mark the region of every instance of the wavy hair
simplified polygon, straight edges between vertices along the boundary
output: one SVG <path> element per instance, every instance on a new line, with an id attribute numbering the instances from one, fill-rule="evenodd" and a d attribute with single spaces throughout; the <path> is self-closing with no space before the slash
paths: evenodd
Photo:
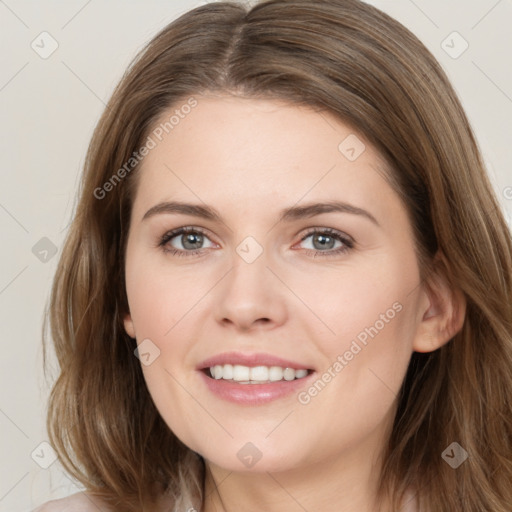
<path id="1" fill-rule="evenodd" d="M 329 112 L 367 138 L 387 162 L 389 181 L 407 208 L 422 276 L 432 275 L 435 255 L 442 252 L 444 264 L 437 268 L 465 298 L 467 305 L 463 327 L 448 343 L 431 353 L 413 353 L 401 390 L 381 476 L 380 493 L 389 497 L 396 511 L 407 487 L 415 487 L 421 511 L 510 512 L 512 504 L 512 240 L 467 117 L 444 71 L 423 44 L 406 28 L 383 12 L 358 0 L 266 0 L 249 7 L 233 2 L 215 2 L 189 11 L 165 27 L 138 53 L 115 89 L 95 129 L 87 153 L 72 220 L 56 272 L 43 328 L 44 363 L 47 368 L 47 319 L 60 370 L 49 397 L 47 421 L 48 436 L 65 469 L 92 493 L 120 512 L 150 511 L 163 492 L 172 500 L 175 512 L 203 508 L 205 468 L 204 460 L 179 441 L 160 416 L 146 387 L 139 360 L 134 355 L 135 341 L 126 334 L 122 319 L 128 311 L 124 274 L 126 241 L 140 164 L 112 179 L 142 146 L 161 115 L 195 95 L 216 92 L 251 98 L 277 99 Z M 455 440 L 470 454 L 466 462 L 454 471 L 440 455 Z"/>

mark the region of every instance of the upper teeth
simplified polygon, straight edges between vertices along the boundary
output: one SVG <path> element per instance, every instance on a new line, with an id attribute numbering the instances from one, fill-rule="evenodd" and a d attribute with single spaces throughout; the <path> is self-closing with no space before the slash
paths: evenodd
<path id="1" fill-rule="evenodd" d="M 242 383 L 269 382 L 279 381 L 283 379 L 289 381 L 305 377 L 308 373 L 308 369 L 301 369 L 285 368 L 277 366 L 268 367 L 264 366 L 249 367 L 247 366 L 226 364 L 224 365 L 216 365 L 210 368 L 210 373 L 213 378 L 218 379 L 233 380 Z"/>

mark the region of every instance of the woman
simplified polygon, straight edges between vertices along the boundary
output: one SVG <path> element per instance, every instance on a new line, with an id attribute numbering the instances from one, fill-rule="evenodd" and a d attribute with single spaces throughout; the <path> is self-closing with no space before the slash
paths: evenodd
<path id="1" fill-rule="evenodd" d="M 235 3 L 216 3 L 194 9 L 167 26 L 144 49 L 119 83 L 96 129 L 87 156 L 76 214 L 57 270 L 49 308 L 50 329 L 62 372 L 50 395 L 48 426 L 50 440 L 65 467 L 88 491 L 42 506 L 43 512 L 82 506 L 87 510 L 146 511 L 316 510 L 329 511 L 509 511 L 512 504 L 512 399 L 512 241 L 463 109 L 439 64 L 413 34 L 384 13 L 357 0 L 269 0 L 248 8 Z"/>

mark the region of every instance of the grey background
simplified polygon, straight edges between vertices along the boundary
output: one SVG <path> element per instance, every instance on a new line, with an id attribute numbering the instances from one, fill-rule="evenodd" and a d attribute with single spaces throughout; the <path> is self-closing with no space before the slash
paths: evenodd
<path id="1" fill-rule="evenodd" d="M 127 1 L 74 0 L 69 2 L 0 0 L 0 110 L 1 114 L 0 227 L 1 236 L 0 305 L 3 356 L 0 360 L 1 395 L 0 400 L 0 511 L 27 511 L 49 499 L 68 495 L 78 490 L 55 462 L 45 469 L 52 461 L 51 450 L 44 443 L 47 438 L 44 421 L 48 389 L 42 371 L 41 328 L 44 304 L 48 298 L 52 279 L 73 208 L 79 175 L 92 131 L 114 87 L 133 56 L 158 30 L 184 12 L 206 1 Z M 432 51 L 444 67 L 458 92 L 475 131 L 492 180 L 510 224 L 512 216 L 512 149 L 511 138 L 512 92 L 511 50 L 512 0 L 373 0 L 373 4 L 387 12 L 413 31 Z M 51 47 L 51 39 L 40 35 L 45 30 L 59 44 L 55 52 L 44 60 L 30 45 L 47 52 Z M 470 45 L 465 52 L 457 56 L 465 46 L 464 39 Z"/>

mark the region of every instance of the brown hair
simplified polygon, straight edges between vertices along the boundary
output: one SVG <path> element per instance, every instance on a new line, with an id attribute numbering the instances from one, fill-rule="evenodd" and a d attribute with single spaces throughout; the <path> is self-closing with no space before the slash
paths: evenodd
<path id="1" fill-rule="evenodd" d="M 124 279 L 124 254 L 139 164 L 114 183 L 112 177 L 144 143 L 156 121 L 171 108 L 195 94 L 225 92 L 253 98 L 275 98 L 328 111 L 366 137 L 383 156 L 389 167 L 389 179 L 408 210 L 423 276 L 427 276 L 435 254 L 443 253 L 445 265 L 439 270 L 468 301 L 463 328 L 449 342 L 434 352 L 413 354 L 401 391 L 381 477 L 381 492 L 391 496 L 393 510 L 398 510 L 405 488 L 417 488 L 421 510 L 480 512 L 510 512 L 512 501 L 512 241 L 469 124 L 460 103 L 443 70 L 422 43 L 402 25 L 375 8 L 357 0 L 269 0 L 248 8 L 236 3 L 214 3 L 191 10 L 164 28 L 138 55 L 117 86 L 95 130 L 87 154 L 76 211 L 59 262 L 49 303 L 49 320 L 60 371 L 50 395 L 47 425 L 50 440 L 67 471 L 118 511 L 150 511 L 152 499 L 165 490 L 174 497 L 175 511 L 202 507 L 205 462 L 177 439 L 156 411 L 144 381 L 139 361 L 134 355 L 135 342 L 125 333 L 122 319 L 128 309 Z M 468 460 L 454 471 L 440 455 L 455 440 L 470 454 Z M 109 193 L 97 193 L 109 181 Z"/>

